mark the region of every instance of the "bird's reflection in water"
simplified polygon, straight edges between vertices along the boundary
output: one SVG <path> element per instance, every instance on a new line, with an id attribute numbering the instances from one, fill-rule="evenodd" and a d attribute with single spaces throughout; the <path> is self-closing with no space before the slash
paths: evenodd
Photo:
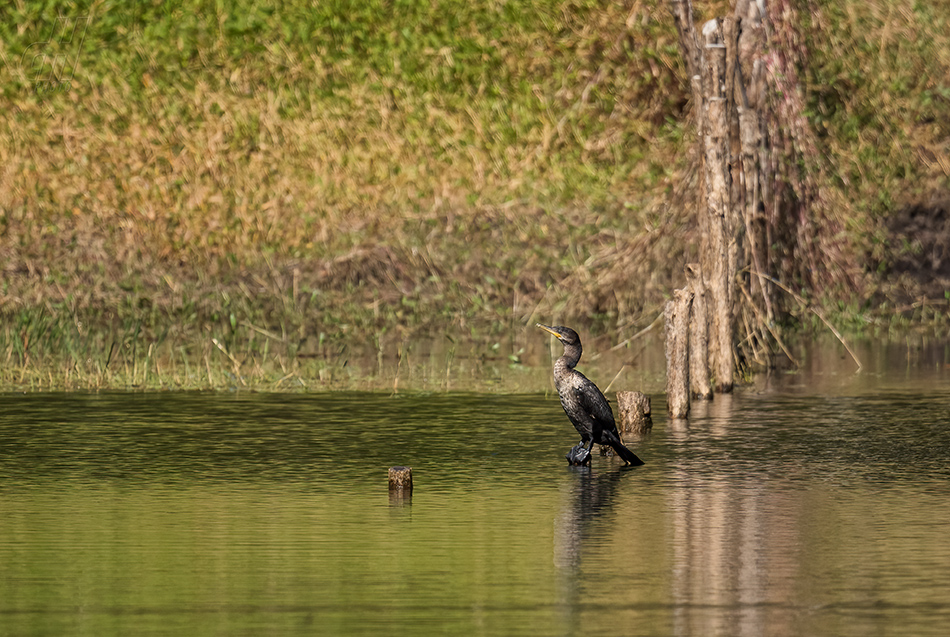
<path id="1" fill-rule="evenodd" d="M 583 634 L 584 628 L 582 624 L 584 592 L 585 588 L 582 567 L 585 544 L 596 545 L 596 537 L 604 534 L 603 527 L 609 526 L 618 490 L 622 482 L 637 470 L 631 467 L 603 469 L 587 467 L 570 467 L 566 470 L 571 474 L 564 490 L 566 507 L 554 520 L 554 562 L 557 569 L 558 606 L 565 634 Z"/>
<path id="2" fill-rule="evenodd" d="M 636 471 L 631 467 L 607 469 L 602 470 L 588 467 L 570 467 L 566 469 L 572 474 L 567 498 L 568 506 L 555 520 L 554 547 L 554 559 L 556 567 L 568 569 L 577 568 L 581 563 L 583 545 L 586 539 L 597 534 L 601 519 L 611 513 L 618 488 L 622 481 Z"/>

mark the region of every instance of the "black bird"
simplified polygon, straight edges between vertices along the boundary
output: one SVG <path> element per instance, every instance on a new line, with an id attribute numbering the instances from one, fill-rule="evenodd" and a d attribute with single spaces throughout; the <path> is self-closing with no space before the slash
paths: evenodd
<path id="1" fill-rule="evenodd" d="M 608 402 L 596 385 L 575 369 L 583 351 L 579 336 L 573 329 L 561 326 L 548 326 L 539 323 L 535 325 L 556 337 L 564 346 L 564 354 L 554 363 L 554 379 L 563 409 L 581 436 L 581 442 L 570 450 L 566 457 L 570 465 L 588 465 L 593 443 L 610 446 L 629 465 L 644 465 L 643 461 L 623 445 Z"/>

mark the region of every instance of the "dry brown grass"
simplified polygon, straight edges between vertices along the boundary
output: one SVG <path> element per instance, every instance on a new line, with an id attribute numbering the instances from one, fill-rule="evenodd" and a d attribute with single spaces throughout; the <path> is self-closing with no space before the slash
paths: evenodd
<path id="1" fill-rule="evenodd" d="M 649 224 L 640 210 L 650 202 L 640 186 L 662 187 L 671 177 L 670 166 L 644 155 L 658 134 L 684 99 L 673 91 L 677 62 L 661 10 L 613 5 L 577 13 L 565 7 L 552 34 L 513 30 L 497 87 L 465 86 L 462 95 L 423 90 L 417 78 L 386 77 L 370 70 L 362 82 L 338 85 L 331 94 L 301 95 L 349 72 L 343 62 L 325 64 L 274 42 L 264 55 L 285 75 L 267 77 L 268 67 L 224 58 L 218 44 L 206 52 L 211 68 L 191 67 L 185 84 L 104 69 L 87 60 L 86 76 L 67 94 L 39 98 L 21 90 L 9 104 L 14 116 L 2 123 L 0 205 L 5 212 L 1 250 L 7 282 L 5 310 L 66 302 L 74 309 L 118 305 L 133 292 L 160 306 L 179 306 L 182 295 L 196 299 L 243 294 L 242 285 L 267 306 L 292 285 L 298 294 L 348 295 L 361 307 L 418 297 L 421 316 L 483 313 L 489 319 L 525 311 L 617 314 L 611 299 L 600 299 L 588 310 L 590 277 L 576 276 L 603 251 L 625 251 L 625 226 Z M 451 61 L 451 51 L 428 51 L 435 72 Z M 29 79 L 13 66 L 6 83 L 25 85 Z M 614 296 L 641 296 L 640 288 L 616 289 Z M 653 51 L 641 59 L 633 54 L 637 47 Z"/>

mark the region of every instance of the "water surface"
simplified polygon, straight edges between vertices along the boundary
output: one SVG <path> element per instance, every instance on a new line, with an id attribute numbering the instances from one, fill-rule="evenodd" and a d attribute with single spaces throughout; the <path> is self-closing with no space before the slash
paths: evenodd
<path id="1" fill-rule="evenodd" d="M 627 441 L 648 464 L 624 471 L 615 459 L 595 457 L 591 470 L 570 469 L 561 458 L 576 439 L 554 395 L 328 393 L 324 394 L 42 394 L 0 395 L 0 634 L 218 634 L 805 635 L 944 635 L 950 623 L 950 392 L 940 369 L 918 376 L 875 374 L 816 383 L 798 374 L 778 375 L 694 409 L 690 422 L 666 420 L 662 396 L 654 397 L 655 428 L 646 439 Z M 389 498 L 385 470 L 396 464 L 412 465 L 416 487 L 410 499 Z"/>

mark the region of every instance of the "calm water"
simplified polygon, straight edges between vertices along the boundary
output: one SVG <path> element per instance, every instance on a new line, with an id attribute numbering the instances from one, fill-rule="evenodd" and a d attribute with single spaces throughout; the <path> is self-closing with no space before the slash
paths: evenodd
<path id="1" fill-rule="evenodd" d="M 561 458 L 576 439 L 554 395 L 208 394 L 1 395 L 0 410 L 0 635 L 278 634 L 745 635 L 945 635 L 950 627 L 950 392 L 941 368 L 936 373 L 840 377 L 824 382 L 792 376 L 768 380 L 697 409 L 689 423 L 668 423 L 662 398 L 654 398 L 655 427 L 648 439 L 629 442 L 648 465 L 623 471 L 613 459 L 596 457 L 591 470 L 569 469 Z M 410 501 L 389 500 L 385 470 L 396 463 L 413 466 L 416 488 Z"/>

